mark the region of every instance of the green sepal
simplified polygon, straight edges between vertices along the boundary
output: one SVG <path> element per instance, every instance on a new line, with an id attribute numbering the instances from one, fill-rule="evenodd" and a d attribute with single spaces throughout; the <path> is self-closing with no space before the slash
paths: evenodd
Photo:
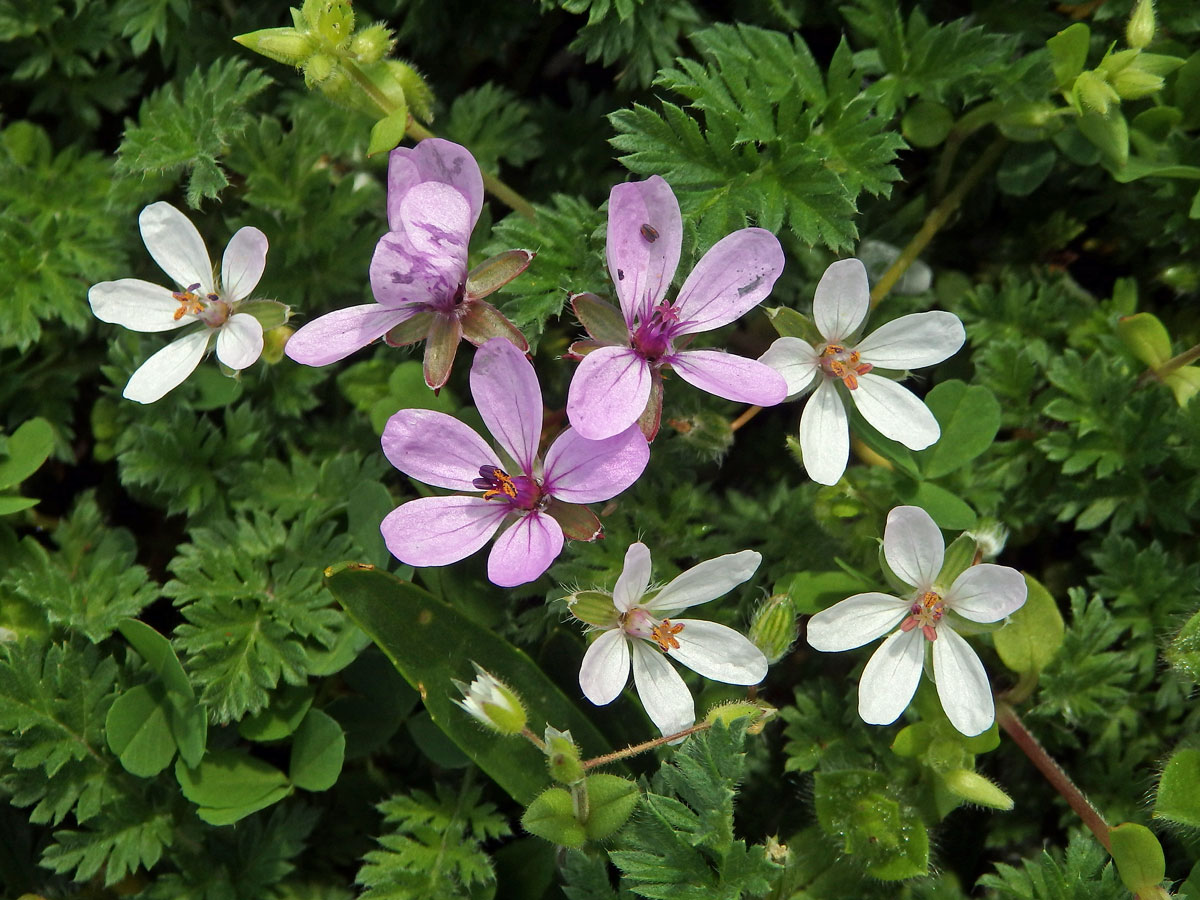
<path id="1" fill-rule="evenodd" d="M 536 255 L 533 251 L 521 249 L 512 249 L 488 258 L 470 270 L 465 281 L 465 299 L 470 300 L 482 299 L 515 279 L 526 270 Z"/>
<path id="2" fill-rule="evenodd" d="M 970 534 L 962 534 L 957 538 L 946 548 L 943 565 L 936 579 L 936 583 L 946 591 L 961 574 L 969 568 L 974 560 L 977 549 L 977 543 Z"/>
<path id="3" fill-rule="evenodd" d="M 641 794 L 636 783 L 628 779 L 609 774 L 594 774 L 587 777 L 585 783 L 588 796 L 588 815 L 584 828 L 587 838 L 594 841 L 603 841 L 625 825 L 639 802 Z"/>
<path id="4" fill-rule="evenodd" d="M 262 29 L 233 37 L 233 40 L 250 50 L 273 60 L 289 65 L 300 67 L 317 46 L 316 42 L 311 36 L 291 27 L 277 27 Z"/>
<path id="5" fill-rule="evenodd" d="M 1105 160 L 1116 169 L 1123 169 L 1129 161 L 1129 139 L 1126 119 L 1119 109 L 1114 109 L 1107 115 L 1102 115 L 1096 112 L 1085 112 L 1077 121 L 1078 130 L 1100 150 Z"/>
<path id="6" fill-rule="evenodd" d="M 917 758 L 925 753 L 934 737 L 935 731 L 934 725 L 928 722 L 920 721 L 904 727 L 896 736 L 891 745 L 891 750 L 898 755 L 905 758 Z"/>
<path id="7" fill-rule="evenodd" d="M 557 521 L 567 539 L 590 542 L 602 536 L 603 528 L 598 518 L 587 506 L 565 502 L 553 497 L 546 509 L 546 513 Z"/>
<path id="8" fill-rule="evenodd" d="M 1136 895 L 1144 896 L 1166 878 L 1165 855 L 1161 844 L 1153 833 L 1143 825 L 1127 822 L 1109 829 L 1109 837 L 1111 844 L 1111 853 L 1119 875 L 1126 888 Z"/>
<path id="9" fill-rule="evenodd" d="M 581 622 L 603 628 L 610 628 L 616 626 L 619 616 L 611 594 L 595 590 L 576 591 L 565 598 L 570 614 Z"/>
<path id="10" fill-rule="evenodd" d="M 1046 42 L 1057 87 L 1062 91 L 1067 91 L 1081 73 L 1086 62 L 1090 41 L 1090 30 L 1086 24 L 1077 22 L 1057 34 Z"/>
<path id="11" fill-rule="evenodd" d="M 420 312 L 390 329 L 384 336 L 385 343 L 389 346 L 400 347 L 424 340 L 428 337 L 433 318 L 433 312 Z"/>
<path id="12" fill-rule="evenodd" d="M 736 720 L 746 718 L 751 720 L 745 730 L 746 735 L 756 735 L 761 733 L 767 723 L 779 713 L 775 708 L 760 700 L 734 700 L 714 706 L 705 714 L 704 721 L 712 725 L 719 721 L 728 727 Z"/>
<path id="13" fill-rule="evenodd" d="M 267 299 L 257 299 L 238 304 L 236 312 L 250 315 L 257 319 L 265 332 L 286 324 L 291 316 L 290 307 L 279 301 Z"/>
<path id="14" fill-rule="evenodd" d="M 603 344 L 612 345 L 627 345 L 630 339 L 628 326 L 620 309 L 589 292 L 572 295 L 569 299 L 576 316 L 591 338 Z"/>
<path id="15" fill-rule="evenodd" d="M 963 768 L 950 770 L 942 773 L 942 779 L 948 790 L 959 798 L 977 805 L 1004 811 L 1012 810 L 1015 802 L 1009 795 L 988 779 L 972 770 Z"/>
<path id="16" fill-rule="evenodd" d="M 1065 624 L 1054 599 L 1038 581 L 1028 574 L 1024 574 L 1027 590 L 1027 601 L 1011 615 L 1007 624 L 993 635 L 997 652 L 1006 666 L 1015 672 L 1035 675 L 1043 670 L 1055 656 L 1062 645 L 1065 632 Z"/>
<path id="17" fill-rule="evenodd" d="M 575 817 L 573 801 L 570 793 L 563 787 L 551 787 L 536 797 L 521 817 L 521 824 L 526 831 L 560 846 L 575 849 L 582 847 L 588 837 L 585 828 Z"/>
<path id="18" fill-rule="evenodd" d="M 1106 78 L 1094 71 L 1084 71 L 1076 78 L 1071 94 L 1075 107 L 1082 116 L 1095 115 L 1104 120 L 1120 103 L 1120 97 Z M 1095 138 L 1080 126 L 1082 131 L 1102 150 L 1106 149 L 1105 144 Z"/>
<path id="19" fill-rule="evenodd" d="M 798 623 L 797 612 L 790 597 L 786 593 L 772 594 L 761 603 L 752 616 L 748 636 L 751 642 L 764 654 L 769 664 L 774 664 L 783 658 L 790 650 L 798 635 Z"/>
<path id="20" fill-rule="evenodd" d="M 484 300 L 476 299 L 464 302 L 465 311 L 459 320 L 463 338 L 477 347 L 496 337 L 504 338 L 523 352 L 528 352 L 529 344 L 524 334 L 495 307 Z"/>
<path id="21" fill-rule="evenodd" d="M 1200 683 L 1200 611 L 1192 615 L 1164 651 L 1164 658 L 1177 674 L 1195 684 Z"/>
<path id="22" fill-rule="evenodd" d="M 811 319 L 795 310 L 788 307 L 777 307 L 764 310 L 770 322 L 781 337 L 796 337 L 816 347 L 826 342 Z"/>

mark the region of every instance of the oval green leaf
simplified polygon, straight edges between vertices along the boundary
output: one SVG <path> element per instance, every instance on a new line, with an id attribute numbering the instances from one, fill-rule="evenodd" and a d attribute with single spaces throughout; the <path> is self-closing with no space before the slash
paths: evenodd
<path id="1" fill-rule="evenodd" d="M 325 791 L 335 784 L 343 766 L 345 751 L 345 736 L 340 726 L 332 717 L 318 709 L 310 709 L 296 733 L 293 741 L 289 767 L 289 777 L 293 784 L 308 791 Z"/>
<path id="2" fill-rule="evenodd" d="M 1025 604 L 1012 615 L 1006 625 L 994 633 L 993 637 L 998 654 L 1007 667 L 1018 673 L 1040 673 L 1056 655 L 1063 642 L 1065 630 L 1064 621 L 1053 597 L 1037 580 L 1025 573 L 1025 579 L 1028 591 Z"/>
<path id="3" fill-rule="evenodd" d="M 142 777 L 150 777 L 156 775 L 167 767 L 174 757 L 177 749 L 168 722 L 168 711 L 161 686 L 156 690 L 147 685 L 138 685 L 118 697 L 109 709 L 105 722 L 106 737 L 110 748 L 118 757 L 123 767 L 132 774 Z"/>
<path id="4" fill-rule="evenodd" d="M 989 389 L 980 385 L 969 385 L 957 379 L 936 385 L 926 396 L 924 401 L 938 421 L 941 428 L 941 435 L 938 441 L 929 448 L 914 453 L 926 478 L 938 478 L 960 468 L 987 450 L 992 443 L 999 429 L 1001 421 L 1000 404 Z"/>

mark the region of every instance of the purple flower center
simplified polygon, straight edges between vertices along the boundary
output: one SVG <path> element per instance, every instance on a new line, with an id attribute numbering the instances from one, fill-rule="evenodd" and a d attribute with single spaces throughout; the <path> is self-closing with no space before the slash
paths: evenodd
<path id="1" fill-rule="evenodd" d="M 917 598 L 910 607 L 910 615 L 901 624 L 901 630 L 906 632 L 920 627 L 927 640 L 934 641 L 937 637 L 936 627 L 944 615 L 944 601 L 940 594 L 933 591 L 926 591 Z"/>
<path id="2" fill-rule="evenodd" d="M 654 363 L 658 361 L 671 350 L 671 339 L 684 323 L 679 321 L 679 310 L 668 301 L 664 300 L 652 309 L 650 316 L 646 320 L 638 322 L 631 335 L 632 346 L 647 362 Z"/>
<path id="3" fill-rule="evenodd" d="M 511 476 L 498 467 L 487 465 L 479 467 L 479 476 L 473 480 L 473 485 L 478 489 L 484 491 L 483 500 L 507 503 L 515 509 L 528 511 L 542 507 L 551 498 L 544 494 L 540 483 L 530 476 L 522 474 Z"/>

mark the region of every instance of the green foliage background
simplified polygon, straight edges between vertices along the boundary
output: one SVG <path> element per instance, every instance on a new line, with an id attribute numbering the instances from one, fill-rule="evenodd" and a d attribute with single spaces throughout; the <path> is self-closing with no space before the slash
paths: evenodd
<path id="1" fill-rule="evenodd" d="M 609 292 L 603 254 L 607 191 L 619 180 L 662 174 L 677 191 L 686 226 L 682 274 L 722 235 L 751 223 L 778 233 L 789 261 L 766 306 L 807 312 L 817 278 L 832 260 L 886 244 L 902 247 L 980 159 L 993 157 L 921 256 L 933 279 L 902 282 L 872 315 L 871 325 L 936 306 L 963 318 L 969 343 L 956 357 L 910 382 L 943 417 L 943 444 L 914 454 L 873 434 L 838 486 L 812 484 L 787 448 L 800 407 L 786 403 L 729 432 L 740 408 L 673 382 L 646 476 L 604 511 L 606 541 L 571 545 L 545 578 L 508 592 L 487 583 L 481 557 L 415 575 L 386 554 L 377 522 L 418 489 L 388 466 L 377 446 L 383 421 L 399 407 L 433 404 L 409 353 L 377 345 L 323 370 L 265 359 L 234 381 L 208 361 L 182 386 L 149 408 L 119 398 L 125 379 L 163 340 L 96 322 L 86 304 L 88 286 L 117 277 L 162 278 L 138 239 L 138 210 L 162 198 L 189 212 L 214 253 L 244 224 L 267 232 L 271 252 L 258 294 L 288 303 L 299 322 L 371 299 L 366 268 L 385 223 L 385 158 L 365 156 L 373 117 L 329 103 L 294 71 L 233 44 L 233 35 L 289 24 L 281 4 L 188 0 L 0 1 L 0 749 L 0 882 L 5 896 L 183 898 L 743 898 L 1128 897 L 1105 854 L 1008 739 L 958 740 L 926 696 L 895 727 L 865 727 L 854 714 L 857 673 L 868 654 L 816 655 L 802 641 L 773 668 L 758 695 L 783 712 L 760 736 L 722 728 L 629 764 L 645 793 L 630 822 L 608 841 L 566 853 L 520 830 L 521 807 L 477 768 L 327 588 L 326 567 L 352 560 L 389 569 L 527 656 L 573 700 L 584 639 L 560 600 L 572 587 L 612 586 L 629 541 L 646 540 L 662 580 L 707 557 L 753 547 L 764 555 L 757 577 L 710 614 L 742 629 L 765 588 L 808 615 L 853 592 L 882 588 L 877 540 L 890 507 L 920 502 L 952 532 L 997 521 L 1010 531 L 1000 562 L 1022 568 L 1047 589 L 1040 623 L 1062 621 L 1062 640 L 1037 667 L 1013 670 L 999 639 L 976 638 L 997 691 L 1015 689 L 1022 718 L 1109 820 L 1156 827 L 1176 889 L 1199 897 L 1200 798 L 1181 775 L 1161 798 L 1159 776 L 1188 765 L 1198 745 L 1200 403 L 1181 403 L 1121 337 L 1120 318 L 1147 311 L 1164 322 L 1174 354 L 1200 342 L 1200 9 L 1190 0 L 1160 0 L 1152 53 L 1183 60 L 1150 95 L 1120 98 L 1114 113 L 1072 108 L 1048 40 L 1080 20 L 1088 70 L 1126 40 L 1129 0 L 1054 6 L 1037 0 L 693 2 L 689 0 L 376 0 L 353 5 L 360 23 L 382 19 L 435 93 L 433 132 L 461 143 L 538 208 L 532 222 L 491 199 L 473 236 L 472 261 L 515 246 L 538 251 L 533 267 L 492 299 L 529 337 L 549 410 L 562 410 L 572 366 L 559 358 L 579 331 L 565 302 L 570 291 Z M 628 695 L 602 711 L 580 706 L 614 748 L 653 734 Z M 978 770 L 1017 802 L 1009 813 L 974 806 L 947 788 L 947 773 Z M 758 311 L 713 338 L 756 357 L 776 334 Z M 470 418 L 465 357 L 436 406 Z M 736 693 L 693 680 L 701 709 Z"/>

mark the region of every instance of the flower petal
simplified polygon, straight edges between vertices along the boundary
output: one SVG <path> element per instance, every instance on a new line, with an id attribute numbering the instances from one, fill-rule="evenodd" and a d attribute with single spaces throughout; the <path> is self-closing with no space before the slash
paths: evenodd
<path id="1" fill-rule="evenodd" d="M 944 543 L 941 532 L 928 513 L 924 509 L 914 506 L 900 506 L 892 509 L 887 516 L 883 541 L 884 556 L 893 573 L 904 582 L 922 592 L 930 589 L 942 567 L 944 556 Z"/>
<path id="2" fill-rule="evenodd" d="M 579 684 L 586 698 L 595 705 L 602 706 L 611 703 L 623 690 L 629 678 L 630 666 L 629 640 L 620 628 L 613 628 L 606 631 L 594 640 L 585 653 L 579 673 Z"/>
<path id="3" fill-rule="evenodd" d="M 402 409 L 390 417 L 385 426 L 381 442 L 385 456 L 401 472 L 424 483 L 452 490 L 479 491 L 473 484 L 481 466 L 502 467 L 502 463 L 489 444 L 471 428 L 453 417 L 437 411 L 418 409 Z"/>
<path id="4" fill-rule="evenodd" d="M 246 298 L 256 287 L 264 271 L 269 242 L 264 233 L 258 228 L 247 226 L 236 232 L 225 249 L 221 267 L 221 280 L 225 299 L 232 302 Z"/>
<path id="5" fill-rule="evenodd" d="M 906 632 L 897 631 L 884 641 L 872 656 L 864 668 L 859 687 L 859 715 L 868 724 L 887 725 L 895 721 L 909 704 L 918 685 L 922 669 L 925 639 L 920 628 Z"/>
<path id="6" fill-rule="evenodd" d="M 157 264 L 181 287 L 186 288 L 199 283 L 201 293 L 212 293 L 214 288 L 212 265 L 202 238 L 193 223 L 181 212 L 170 204 L 161 201 L 146 206 L 139 215 L 139 226 L 144 243 Z"/>
<path id="7" fill-rule="evenodd" d="M 667 182 L 657 175 L 642 182 L 631 182 L 615 185 L 610 191 L 606 252 L 608 266 L 626 322 L 631 325 L 636 317 L 647 318 L 651 307 L 664 297 L 678 266 L 682 237 L 682 221 L 677 200 Z"/>
<path id="8" fill-rule="evenodd" d="M 908 601 L 877 592 L 855 594 L 812 616 L 807 623 L 807 641 L 815 649 L 825 652 L 839 652 L 859 647 L 887 633 L 900 624 L 907 614 L 910 605 Z"/>
<path id="9" fill-rule="evenodd" d="M 650 718 L 663 735 L 673 734 L 691 726 L 695 721 L 694 703 L 690 693 L 680 676 L 666 659 L 664 654 L 642 640 L 633 640 L 630 646 L 634 682 L 640 699 Z"/>
<path id="10" fill-rule="evenodd" d="M 835 485 L 845 472 L 849 454 L 849 429 L 846 411 L 833 383 L 830 379 L 822 377 L 821 382 L 806 403 L 800 419 L 799 436 L 805 469 L 814 482 L 827 485 Z"/>
<path id="11" fill-rule="evenodd" d="M 215 349 L 218 359 L 229 368 L 240 371 L 252 365 L 262 353 L 264 343 L 262 324 L 253 316 L 245 313 L 232 315 L 219 329 Z"/>
<path id="12" fill-rule="evenodd" d="M 473 225 L 468 199 L 454 187 L 440 182 L 424 182 L 413 187 L 402 199 L 399 212 L 403 232 L 417 252 L 429 258 L 458 261 L 464 276 L 459 283 L 465 281 L 468 244 Z"/>
<path id="13" fill-rule="evenodd" d="M 785 378 L 769 366 L 755 360 L 716 350 L 692 350 L 675 354 L 666 360 L 682 380 L 700 389 L 725 399 L 762 406 L 771 406 L 782 402 L 788 393 Z"/>
<path id="14" fill-rule="evenodd" d="M 628 347 L 600 347 L 583 358 L 573 376 L 569 387 L 566 408 L 571 425 L 583 436 L 592 440 L 607 438 L 624 431 L 640 417 L 649 399 L 652 381 L 650 367 L 638 353 Z"/>
<path id="15" fill-rule="evenodd" d="M 708 250 L 690 274 L 679 292 L 675 305 L 679 313 L 680 325 L 675 334 L 690 334 L 708 331 L 735 321 L 766 298 L 784 267 L 784 255 L 777 237 L 769 231 L 759 228 L 746 228 L 725 236 Z"/>
<path id="16" fill-rule="evenodd" d="M 725 683 L 743 685 L 757 684 L 765 678 L 768 668 L 766 657 L 752 642 L 734 629 L 711 621 L 685 619 L 672 622 L 683 627 L 675 636 L 680 647 L 667 650 L 669 656 L 706 678 Z"/>
<path id="17" fill-rule="evenodd" d="M 860 260 L 851 258 L 835 262 L 828 267 L 819 282 L 814 295 L 814 321 L 821 335 L 829 342 L 841 342 L 858 328 L 867 314 L 869 303 L 869 286 L 865 268 Z"/>
<path id="18" fill-rule="evenodd" d="M 521 351 L 505 338 L 493 338 L 479 348 L 475 355 L 470 375 L 471 392 L 480 415 L 490 432 L 526 475 L 531 473 L 539 445 L 543 416 L 543 405 L 540 387 L 533 366 Z"/>
<path id="19" fill-rule="evenodd" d="M 420 307 L 413 305 L 394 308 L 372 303 L 335 311 L 308 322 L 290 336 L 285 346 L 285 354 L 296 362 L 311 366 L 323 366 L 340 360 L 384 335 L 387 331 L 414 316 L 420 311 Z"/>
<path id="20" fill-rule="evenodd" d="M 621 612 L 626 612 L 637 604 L 648 588 L 651 574 L 651 557 L 647 545 L 636 541 L 627 548 L 622 571 L 615 584 L 612 595 L 615 607 Z"/>
<path id="21" fill-rule="evenodd" d="M 373 295 L 377 302 L 387 307 L 398 307 L 411 303 L 422 303 L 441 310 L 449 310 L 466 274 L 466 260 L 451 256 L 433 255 L 418 250 L 404 232 L 394 231 L 384 234 L 377 243 L 369 269 L 369 275 Z"/>
<path id="22" fill-rule="evenodd" d="M 544 467 L 544 490 L 552 496 L 569 503 L 589 503 L 609 499 L 632 485 L 644 471 L 649 459 L 649 445 L 636 423 L 617 435 L 597 441 L 586 440 L 570 427 L 556 439 L 547 452 Z"/>
<path id="23" fill-rule="evenodd" d="M 183 382 L 195 369 L 203 357 L 211 336 L 211 329 L 205 328 L 181 337 L 155 353 L 133 373 L 121 396 L 142 403 L 150 403 L 156 401 Z"/>
<path id="24" fill-rule="evenodd" d="M 389 551 L 402 562 L 418 567 L 446 565 L 460 560 L 479 550 L 493 535 L 509 511 L 506 505 L 485 501 L 480 497 L 421 497 L 403 504 L 383 518 L 380 529 Z"/>
<path id="25" fill-rule="evenodd" d="M 528 513 L 500 535 L 493 546 L 488 562 L 488 579 L 500 587 L 512 587 L 535 580 L 544 573 L 561 552 L 564 544 L 564 536 L 560 526 L 553 517 L 534 511 Z"/>
<path id="26" fill-rule="evenodd" d="M 414 148 L 396 148 L 389 154 L 388 185 L 388 213 L 391 230 L 399 230 L 399 205 L 411 188 L 422 182 L 435 181 L 447 184 L 457 189 L 468 202 L 471 226 L 478 220 L 482 207 L 484 192 L 482 177 L 478 164 L 466 148 L 444 139 L 432 138 L 421 141 Z"/>
<path id="27" fill-rule="evenodd" d="M 819 364 L 819 356 L 814 348 L 804 340 L 794 337 L 782 337 L 775 340 L 759 360 L 781 374 L 786 381 L 788 397 L 797 395 L 815 386 L 816 380 L 820 377 Z"/>
<path id="28" fill-rule="evenodd" d="M 175 318 L 175 313 L 180 307 L 180 303 L 167 288 L 138 279 L 128 278 L 95 284 L 88 291 L 89 304 L 95 316 L 106 323 L 117 324 L 131 330 L 142 332 L 154 332 L 169 331 L 192 323 L 196 320 L 191 316 Z"/>
<path id="29" fill-rule="evenodd" d="M 946 593 L 945 604 L 956 613 L 976 622 L 987 623 L 999 621 L 1022 607 L 1027 598 L 1027 584 L 1021 573 L 1010 567 L 984 563 L 969 567 L 959 575 Z"/>
<path id="30" fill-rule="evenodd" d="M 990 683 L 982 663 L 966 641 L 944 623 L 938 627 L 938 638 L 933 643 L 933 665 L 938 695 L 944 710 L 952 725 L 965 736 L 975 736 L 988 729 L 994 721 L 994 704 Z"/>
<path id="31" fill-rule="evenodd" d="M 757 551 L 744 550 L 735 553 L 723 555 L 700 563 L 677 576 L 648 601 L 642 604 L 644 608 L 659 611 L 677 611 L 710 601 L 721 596 L 753 576 L 761 561 L 761 556 Z"/>
<path id="32" fill-rule="evenodd" d="M 921 400 L 905 388 L 893 381 L 873 374 L 858 375 L 858 387 L 850 392 L 856 406 L 866 420 L 883 435 L 914 450 L 924 449 L 937 441 L 940 435 L 940 428 L 936 419 Z"/>
<path id="33" fill-rule="evenodd" d="M 906 315 L 885 324 L 860 341 L 856 347 L 863 361 L 879 367 L 902 370 L 933 365 L 947 359 L 961 348 L 965 340 L 965 331 L 961 321 L 952 313 L 944 311 L 930 311 Z"/>

